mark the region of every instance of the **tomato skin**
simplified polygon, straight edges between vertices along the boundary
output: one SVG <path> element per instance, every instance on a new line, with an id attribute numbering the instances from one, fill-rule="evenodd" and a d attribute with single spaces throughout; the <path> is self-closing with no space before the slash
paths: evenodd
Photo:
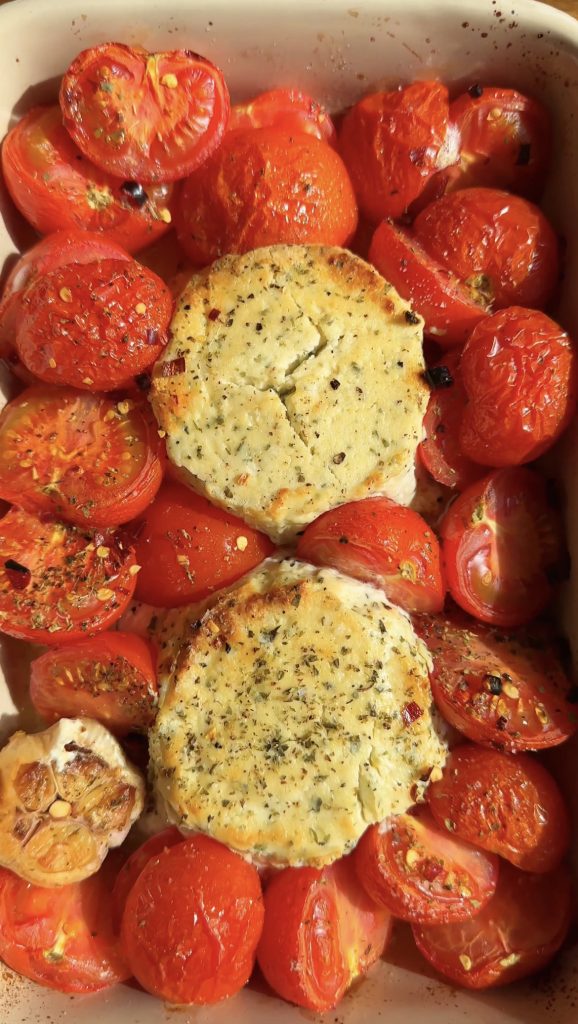
<path id="1" fill-rule="evenodd" d="M 550 874 L 532 874 L 518 871 L 507 864 L 502 864 L 496 895 L 477 916 L 469 921 L 441 926 L 413 925 L 413 933 L 417 946 L 426 959 L 441 973 L 459 986 L 471 989 L 480 989 L 507 984 L 527 976 L 543 968 L 561 947 L 569 928 L 572 914 L 572 884 L 568 867 L 562 866 Z"/>
<path id="2" fill-rule="evenodd" d="M 167 480 L 137 527 L 135 540 L 137 563 L 142 566 L 137 579 L 136 599 L 160 607 L 176 607 L 200 600 L 216 590 L 230 585 L 272 553 L 275 547 L 269 538 L 250 527 L 241 520 L 216 507 L 184 485 Z M 237 538 L 246 538 L 246 547 L 237 543 Z M 158 574 L 161 563 L 164 571 Z"/>
<path id="3" fill-rule="evenodd" d="M 551 447 L 568 426 L 576 410 L 578 394 L 578 362 L 572 341 L 558 325 L 543 313 L 512 306 L 488 318 L 474 329 L 462 353 L 461 373 L 468 400 L 461 424 L 460 445 L 465 455 L 481 464 L 495 466 L 512 466 L 535 460 Z"/>
<path id="4" fill-rule="evenodd" d="M 391 914 L 371 901 L 358 881 L 351 857 L 346 857 L 321 870 L 307 867 L 285 869 L 272 877 L 265 891 L 265 922 L 257 953 L 258 963 L 266 979 L 277 994 L 287 1001 L 320 1012 L 334 1008 L 355 978 L 366 971 L 382 954 L 391 933 Z"/>
<path id="5" fill-rule="evenodd" d="M 353 855 L 359 879 L 369 897 L 376 903 L 389 909 L 395 917 L 417 923 L 440 924 L 469 919 L 477 914 L 492 897 L 496 887 L 499 870 L 498 858 L 452 838 L 437 826 L 429 810 L 423 806 L 410 813 L 394 816 L 381 824 L 370 826 L 359 842 Z"/>
<path id="6" fill-rule="evenodd" d="M 160 486 L 163 474 L 164 452 L 155 422 L 148 408 L 126 400 L 120 402 L 84 392 L 45 386 L 27 389 L 5 407 L 0 415 L 0 497 L 32 512 L 53 514 L 80 525 L 103 527 L 115 526 L 128 521 L 143 512 Z"/>
<path id="7" fill-rule="evenodd" d="M 481 186 L 508 190 L 532 200 L 540 200 L 550 159 L 551 141 L 551 127 L 549 113 L 539 102 L 515 90 L 492 87 L 475 87 L 461 95 L 450 104 L 449 117 L 460 136 L 460 162 L 448 172 L 452 190 Z"/>
<path id="8" fill-rule="evenodd" d="M 86 993 L 100 991 L 129 978 L 130 973 L 111 925 L 111 889 L 110 870 L 107 866 L 98 873 L 80 882 L 55 888 L 46 888 L 28 883 L 7 869 L 0 867 L 0 958 L 13 969 L 38 984 L 65 993 Z"/>
<path id="9" fill-rule="evenodd" d="M 111 626 L 128 606 L 135 588 L 134 551 L 118 534 L 106 533 L 96 534 L 47 517 L 41 518 L 12 507 L 0 521 L 0 631 L 19 638 L 52 646 L 98 633 Z M 101 558 L 96 552 L 101 544 L 107 548 L 107 555 Z"/>
<path id="10" fill-rule="evenodd" d="M 479 744 L 512 753 L 558 746 L 575 733 L 578 727 L 578 713 L 569 700 L 571 685 L 553 649 L 545 642 L 542 646 L 533 633 L 531 637 L 523 633 L 509 635 L 456 613 L 449 617 L 415 617 L 414 629 L 427 646 L 434 663 L 430 678 L 434 701 L 445 719 L 466 737 Z"/>
<path id="11" fill-rule="evenodd" d="M 351 177 L 361 211 L 374 224 L 386 217 L 398 218 L 420 193 L 431 176 L 443 165 L 442 150 L 447 136 L 449 112 L 447 87 L 436 81 L 414 83 L 402 89 L 389 92 L 376 92 L 365 97 L 352 107 L 342 121 L 339 133 L 339 148 Z"/>
<path id="12" fill-rule="evenodd" d="M 325 565 L 382 588 L 389 600 L 410 612 L 440 611 L 444 605 L 445 589 L 441 571 L 439 545 L 435 535 L 418 513 L 399 505 L 387 498 L 368 498 L 362 501 L 349 503 L 324 513 L 306 528 L 297 545 L 297 557 L 317 565 Z"/>
<path id="13" fill-rule="evenodd" d="M 206 160 L 219 144 L 228 121 L 230 106 L 228 90 L 221 71 L 206 59 L 188 50 L 154 53 L 117 43 L 106 43 L 83 51 L 76 57 L 63 76 L 59 97 L 65 127 L 80 150 L 100 168 L 120 178 L 151 183 L 168 182 L 183 178 Z"/>
<path id="14" fill-rule="evenodd" d="M 145 731 L 154 723 L 158 692 L 155 669 L 150 648 L 143 640 L 136 636 L 117 632 L 100 633 L 97 638 L 84 640 L 53 649 L 35 659 L 31 664 L 30 697 L 37 712 L 51 724 L 61 718 L 89 717 L 101 722 L 115 734 L 122 735 L 134 730 Z"/>
<path id="15" fill-rule="evenodd" d="M 442 554 L 450 593 L 461 608 L 481 621 L 507 628 L 525 625 L 547 606 L 553 591 L 548 577 L 562 564 L 563 554 L 562 525 L 558 514 L 548 501 L 545 481 L 536 473 L 523 466 L 499 470 L 474 483 L 450 506 L 441 523 Z"/>
<path id="16" fill-rule="evenodd" d="M 207 836 L 198 834 L 171 847 L 149 860 L 129 892 L 122 920 L 121 937 L 129 964 L 137 979 L 146 990 L 172 1003 L 204 1005 L 214 1003 L 237 993 L 248 980 L 253 967 L 256 947 L 262 930 L 264 914 L 261 886 L 257 871 L 239 856 Z"/>
<path id="17" fill-rule="evenodd" d="M 329 145 L 310 135 L 273 128 L 262 128 L 227 134 L 219 150 L 184 182 L 176 212 L 176 225 L 178 240 L 194 266 L 204 266 L 227 253 L 243 253 L 252 249 L 280 243 L 346 245 L 355 232 L 357 224 L 357 207 L 351 183 L 341 158 Z"/>
<path id="18" fill-rule="evenodd" d="M 176 827 L 171 826 L 152 836 L 134 851 L 122 866 L 116 878 L 112 892 L 112 913 L 115 932 L 120 932 L 122 918 L 129 894 L 138 878 L 147 864 L 161 853 L 183 841 L 184 837 Z"/>
<path id="19" fill-rule="evenodd" d="M 275 127 L 292 133 L 302 131 L 332 145 L 336 142 L 336 134 L 333 122 L 325 108 L 310 96 L 299 89 L 291 88 L 277 88 L 260 94 L 250 101 L 233 106 L 226 131 L 246 130 L 252 128 Z"/>
<path id="20" fill-rule="evenodd" d="M 173 303 L 169 289 L 156 275 L 133 260 L 103 259 L 86 265 L 70 264 L 45 274 L 27 286 L 21 301 L 21 315 L 16 336 L 16 349 L 24 365 L 44 382 L 92 390 L 113 390 L 132 384 L 132 377 L 151 366 L 166 344 Z"/>
<path id="21" fill-rule="evenodd" d="M 420 444 L 418 450 L 421 461 L 435 481 L 455 490 L 462 491 L 485 473 L 485 469 L 468 458 L 463 452 L 459 443 L 459 434 L 467 399 L 466 392 L 463 384 L 459 354 L 450 352 L 430 369 L 434 371 L 443 367 L 449 371 L 452 381 L 449 386 L 437 387 L 432 390 L 423 423 L 425 438 Z"/>
<path id="22" fill-rule="evenodd" d="M 431 783 L 425 795 L 435 820 L 454 835 L 483 849 L 499 855 L 524 871 L 546 873 L 557 867 L 567 852 L 570 844 L 570 823 L 568 811 L 559 788 L 547 770 L 530 755 L 521 753 L 514 756 L 470 744 L 464 744 L 453 748 L 448 757 L 441 780 Z"/>
<path id="23" fill-rule="evenodd" d="M 499 309 L 514 305 L 542 309 L 551 301 L 559 276 L 558 241 L 553 229 L 542 212 L 527 200 L 496 189 L 470 188 L 446 195 L 432 203 L 417 216 L 413 226 L 413 232 L 428 254 L 441 263 L 464 283 L 472 295 Z"/>
<path id="24" fill-rule="evenodd" d="M 431 258 L 417 240 L 407 232 L 385 219 L 376 230 L 371 242 L 368 259 L 425 320 L 424 333 L 445 348 L 463 344 L 474 327 L 488 315 L 483 307 L 472 300 L 460 281 L 440 263 Z"/>
<path id="25" fill-rule="evenodd" d="M 173 185 L 160 185 L 144 190 L 134 182 L 125 183 L 99 169 L 82 155 L 63 126 L 60 108 L 56 107 L 37 107 L 27 113 L 8 134 L 2 145 L 2 168 L 7 187 L 16 206 L 38 232 L 45 235 L 58 230 L 75 229 L 99 231 L 132 253 L 150 244 L 169 230 Z"/>

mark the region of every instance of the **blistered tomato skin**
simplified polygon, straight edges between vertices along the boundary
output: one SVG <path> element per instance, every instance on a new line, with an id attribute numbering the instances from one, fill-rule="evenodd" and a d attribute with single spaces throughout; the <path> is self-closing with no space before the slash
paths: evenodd
<path id="1" fill-rule="evenodd" d="M 195 266 L 204 266 L 227 253 L 243 253 L 255 248 L 281 243 L 304 244 L 346 245 L 356 231 L 358 217 L 356 201 L 348 174 L 341 158 L 328 144 L 306 133 L 288 131 L 271 127 L 228 133 L 215 155 L 188 178 L 183 185 L 175 217 L 177 233 L 181 245 Z"/>
<path id="2" fill-rule="evenodd" d="M 249 128 L 275 127 L 292 132 L 302 131 L 332 145 L 336 142 L 336 134 L 334 124 L 326 109 L 309 95 L 298 89 L 290 88 L 278 88 L 260 94 L 250 101 L 233 106 L 227 127 L 227 131 L 245 130 Z"/>
<path id="3" fill-rule="evenodd" d="M 344 118 L 339 133 L 339 148 L 351 177 L 361 211 L 374 225 L 386 217 L 399 218 L 421 192 L 433 174 L 452 157 L 444 156 L 443 148 L 447 141 L 449 108 L 447 89 L 439 81 L 415 82 L 399 91 L 371 93 L 354 105 Z"/>
<path id="4" fill-rule="evenodd" d="M 486 303 L 496 309 L 517 305 L 538 309 L 544 309 L 552 299 L 559 277 L 558 240 L 550 223 L 538 208 L 526 200 L 503 191 L 486 188 L 470 188 L 444 196 L 427 206 L 417 217 L 413 226 L 414 235 L 431 257 L 439 261 L 465 284 L 472 297 Z"/>
<path id="5" fill-rule="evenodd" d="M 434 382 L 423 424 L 425 436 L 420 443 L 418 450 L 421 461 L 436 482 L 455 490 L 462 491 L 486 472 L 485 468 L 475 463 L 464 454 L 459 443 L 459 433 L 465 410 L 467 398 L 461 374 L 459 353 L 449 352 L 440 362 L 432 366 L 428 372 Z M 443 380 L 443 385 L 434 386 L 437 379 Z"/>
<path id="6" fill-rule="evenodd" d="M 518 307 L 512 307 L 494 314 L 474 329 L 462 353 L 461 374 L 468 400 L 459 431 L 459 443 L 464 454 L 479 463 L 492 466 L 512 466 L 535 460 L 552 446 L 570 423 L 576 408 L 578 385 L 578 361 L 574 345 L 565 331 L 543 313 Z"/>

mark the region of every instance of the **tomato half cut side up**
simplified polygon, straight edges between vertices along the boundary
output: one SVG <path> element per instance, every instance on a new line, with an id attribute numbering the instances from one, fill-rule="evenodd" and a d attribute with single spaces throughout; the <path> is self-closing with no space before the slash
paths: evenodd
<path id="1" fill-rule="evenodd" d="M 563 532 L 559 514 L 549 501 L 545 480 L 537 473 L 523 467 L 499 470 L 471 485 L 451 506 L 441 523 L 442 552 L 450 594 L 461 608 L 480 620 L 509 629 L 528 623 L 546 607 L 552 594 L 551 580 L 562 570 L 564 559 Z"/>
<path id="2" fill-rule="evenodd" d="M 553 647 L 526 631 L 511 635 L 455 613 L 452 617 L 415 617 L 414 627 L 427 646 L 434 663 L 430 678 L 434 700 L 445 719 L 469 739 L 480 744 L 513 753 L 557 746 L 574 734 L 578 727 L 578 690 L 572 688 Z"/>
<path id="3" fill-rule="evenodd" d="M 95 638 L 80 641 L 51 650 L 37 658 L 31 663 L 30 694 L 33 705 L 42 717 L 51 723 L 61 718 L 88 717 L 101 722 L 117 735 L 124 735 L 131 731 L 145 731 L 154 723 L 158 693 L 155 669 L 150 648 L 142 639 L 134 635 L 108 631 Z"/>
<path id="4" fill-rule="evenodd" d="M 570 843 L 570 822 L 568 810 L 558 786 L 548 771 L 530 755 L 522 753 L 514 756 L 467 743 L 452 749 L 445 764 L 442 778 L 431 783 L 425 796 L 436 822 L 450 834 L 492 853 L 497 854 L 523 870 L 539 873 L 548 872 L 558 866 L 568 851 Z"/>
<path id="5" fill-rule="evenodd" d="M 366 894 L 357 877 L 351 857 L 345 857 L 322 870 L 306 867 L 285 869 L 271 879 L 265 892 L 265 922 L 257 953 L 258 963 L 267 981 L 279 997 L 303 1007 L 321 1012 L 335 1007 L 355 978 L 364 973 L 382 955 L 391 934 L 392 918 L 388 910 L 375 904 Z"/>
<path id="6" fill-rule="evenodd" d="M 314 564 L 329 566 L 356 578 L 370 582 L 382 588 L 389 600 L 410 612 L 439 611 L 443 608 L 445 591 L 440 564 L 439 545 L 436 536 L 419 514 L 386 498 L 368 498 L 362 501 L 350 503 L 325 513 L 307 527 L 297 546 L 297 557 Z"/>
<path id="7" fill-rule="evenodd" d="M 184 837 L 176 827 L 171 826 L 152 836 L 136 849 L 121 867 L 115 881 L 112 893 L 112 914 L 115 931 L 119 932 L 126 903 L 129 894 L 138 878 L 149 861 L 161 853 L 183 841 Z"/>
<path id="8" fill-rule="evenodd" d="M 404 230 L 385 220 L 380 225 L 373 236 L 369 250 L 368 259 L 424 319 L 424 333 L 444 348 L 463 344 L 474 327 L 488 315 L 482 304 L 473 301 L 459 279 L 440 263 L 428 255 L 420 243 Z"/>
<path id="9" fill-rule="evenodd" d="M 245 103 L 233 106 L 226 131 L 248 130 L 252 128 L 275 127 L 288 131 L 300 131 L 313 135 L 319 139 L 333 145 L 337 139 L 333 122 L 327 110 L 309 95 L 298 89 L 292 88 L 278 88 L 260 94 Z"/>
<path id="10" fill-rule="evenodd" d="M 395 816 L 379 825 L 370 826 L 359 842 L 353 856 L 359 879 L 371 899 L 390 910 L 395 917 L 411 922 L 437 924 L 470 919 L 489 901 L 495 892 L 499 870 L 498 858 L 450 836 L 438 827 L 427 807 L 420 807 L 409 813 Z"/>
<path id="11" fill-rule="evenodd" d="M 572 915 L 572 884 L 569 869 L 564 866 L 549 874 L 537 875 L 518 871 L 507 864 L 502 864 L 496 895 L 478 915 L 469 921 L 439 926 L 413 925 L 413 934 L 418 948 L 432 966 L 458 986 L 471 989 L 480 989 L 508 984 L 534 973 L 547 965 L 562 945 L 568 932 Z"/>
<path id="12" fill-rule="evenodd" d="M 0 497 L 32 512 L 51 513 L 71 522 L 87 526 L 108 527 L 127 522 L 144 511 L 160 486 L 164 468 L 164 449 L 148 405 L 127 399 L 116 400 L 86 392 L 44 386 L 27 389 L 5 407 L 0 416 Z"/>
<path id="13" fill-rule="evenodd" d="M 150 53 L 143 49 L 117 43 L 107 43 L 80 52 L 63 76 L 60 93 L 60 103 L 65 126 L 81 151 L 98 167 L 120 178 L 150 183 L 174 181 L 189 174 L 209 157 L 219 144 L 227 124 L 230 107 L 229 95 L 222 72 L 208 60 L 188 50 Z"/>
<path id="14" fill-rule="evenodd" d="M 432 389 L 423 425 L 425 436 L 418 449 L 421 461 L 434 480 L 454 490 L 463 490 L 484 474 L 487 470 L 473 462 L 463 454 L 459 444 L 459 432 L 465 409 L 467 398 L 461 375 L 459 353 L 449 352 L 444 358 L 426 371 L 426 377 Z"/>
<path id="15" fill-rule="evenodd" d="M 0 631 L 19 638 L 52 646 L 100 632 L 109 627 L 120 617 L 130 602 L 136 583 L 136 567 L 133 548 L 118 534 L 85 530 L 50 518 L 42 518 L 12 507 L 0 522 Z M 98 552 L 101 547 L 106 548 L 106 555 Z"/>
<path id="16" fill-rule="evenodd" d="M 4 868 L 0 868 L 0 958 L 14 970 L 36 983 L 61 992 L 81 994 L 100 991 L 130 978 L 130 972 L 113 929 L 111 909 L 111 868 L 108 864 L 96 874 L 78 883 L 51 888 L 31 884 Z"/>

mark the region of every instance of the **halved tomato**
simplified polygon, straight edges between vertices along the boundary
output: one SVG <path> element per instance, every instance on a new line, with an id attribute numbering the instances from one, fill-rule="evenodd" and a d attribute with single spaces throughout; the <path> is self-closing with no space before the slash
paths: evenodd
<path id="1" fill-rule="evenodd" d="M 227 124 L 230 107 L 228 90 L 222 72 L 208 60 L 189 50 L 150 53 L 143 49 L 118 43 L 105 43 L 83 51 L 76 57 L 63 76 L 60 93 L 60 102 L 65 126 L 80 149 L 93 163 L 119 178 L 151 183 L 173 181 L 186 176 L 207 159 L 219 144 Z"/>
<path id="2" fill-rule="evenodd" d="M 571 736 L 578 729 L 578 709 L 570 701 L 571 685 L 552 647 L 535 634 L 523 633 L 509 635 L 456 613 L 451 617 L 415 617 L 414 627 L 426 644 L 433 659 L 433 670 L 430 675 L 434 700 L 445 719 L 465 736 L 475 742 L 513 753 L 556 746 Z"/>
<path id="3" fill-rule="evenodd" d="M 51 518 L 42 518 L 12 507 L 0 522 L 0 631 L 19 638 L 50 645 L 100 632 L 112 625 L 121 615 L 130 601 L 137 580 L 134 550 L 117 534 L 84 530 Z"/>
<path id="4" fill-rule="evenodd" d="M 297 88 L 278 88 L 259 94 L 251 100 L 232 107 L 227 129 L 228 131 L 243 130 L 253 128 L 274 127 L 291 132 L 302 131 L 330 144 L 335 144 L 336 134 L 334 124 L 327 110 L 309 95 Z"/>
<path id="5" fill-rule="evenodd" d="M 41 716 L 51 723 L 61 718 L 89 717 L 101 722 L 119 736 L 131 731 L 144 731 L 152 725 L 155 717 L 158 691 L 155 668 L 150 648 L 145 641 L 134 635 L 112 631 L 49 651 L 34 660 L 31 665 L 30 696 L 34 706 Z"/>
<path id="6" fill-rule="evenodd" d="M 444 359 L 429 368 L 428 377 L 432 384 L 432 390 L 423 424 L 425 436 L 418 449 L 422 463 L 437 482 L 460 492 L 484 474 L 487 470 L 473 462 L 463 454 L 459 442 L 459 433 L 467 398 L 461 375 L 459 354 L 451 352 Z"/>

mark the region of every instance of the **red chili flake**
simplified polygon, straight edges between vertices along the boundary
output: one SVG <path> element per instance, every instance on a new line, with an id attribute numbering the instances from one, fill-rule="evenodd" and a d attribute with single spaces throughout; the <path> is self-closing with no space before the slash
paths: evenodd
<path id="1" fill-rule="evenodd" d="M 417 703 L 413 701 L 409 703 L 402 709 L 401 714 L 403 721 L 406 726 L 409 726 L 423 715 L 423 710 Z"/>
<path id="2" fill-rule="evenodd" d="M 4 567 L 6 574 L 8 580 L 13 589 L 20 591 L 25 589 L 29 584 L 31 577 L 31 573 L 29 569 L 15 560 L 11 559 L 7 559 L 4 563 Z"/>
<path id="3" fill-rule="evenodd" d="M 220 315 L 220 310 L 216 309 L 217 308 L 213 308 L 209 311 L 208 315 L 208 319 L 212 321 L 213 321 L 217 320 Z"/>
<path id="4" fill-rule="evenodd" d="M 182 356 L 162 364 L 160 373 L 161 377 L 171 377 L 185 372 L 186 367 L 185 358 Z"/>
<path id="5" fill-rule="evenodd" d="M 432 859 L 428 858 L 421 862 L 419 867 L 420 875 L 427 881 L 432 882 L 443 872 L 443 866 L 438 862 Z"/>
<path id="6" fill-rule="evenodd" d="M 146 345 L 156 345 L 158 342 L 159 331 L 155 328 L 148 328 L 146 334 Z"/>

